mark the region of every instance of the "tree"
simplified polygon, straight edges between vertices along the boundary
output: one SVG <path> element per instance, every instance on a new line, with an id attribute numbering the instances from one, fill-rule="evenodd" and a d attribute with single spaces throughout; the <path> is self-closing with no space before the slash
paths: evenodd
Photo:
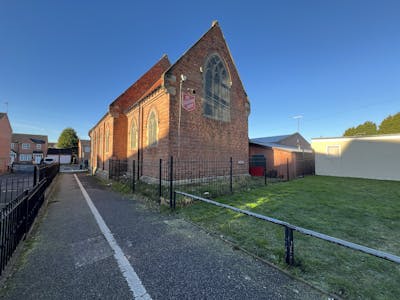
<path id="1" fill-rule="evenodd" d="M 378 132 L 377 127 L 375 123 L 371 121 L 367 121 L 362 124 L 361 124 L 354 128 L 355 127 L 352 127 L 348 129 L 344 132 L 343 136 L 347 136 L 366 135 L 374 135 L 378 134 Z"/>
<path id="2" fill-rule="evenodd" d="M 390 115 L 384 119 L 381 123 L 379 127 L 379 134 L 389 134 L 400 133 L 400 112 L 396 114 L 392 116 L 393 115 Z"/>
<path id="3" fill-rule="evenodd" d="M 69 128 L 64 129 L 58 139 L 57 146 L 59 148 L 71 148 L 78 147 L 78 142 L 79 140 L 76 131 L 72 128 L 69 127 Z"/>
<path id="4" fill-rule="evenodd" d="M 343 136 L 354 136 L 356 135 L 356 131 L 355 127 L 351 127 L 349 128 L 344 132 Z"/>

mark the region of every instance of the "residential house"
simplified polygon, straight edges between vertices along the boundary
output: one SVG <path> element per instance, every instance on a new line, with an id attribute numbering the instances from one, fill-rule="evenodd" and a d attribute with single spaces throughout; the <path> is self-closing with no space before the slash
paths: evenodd
<path id="1" fill-rule="evenodd" d="M 275 176 L 287 179 L 294 178 L 314 173 L 314 155 L 310 144 L 298 133 L 293 134 L 258 138 L 251 139 L 249 144 L 250 166 L 250 173 L 253 175 L 263 175 L 264 167 L 260 173 L 259 163 L 260 157 L 265 159 L 266 163 L 266 171 L 268 176 L 275 177 Z"/>
<path id="2" fill-rule="evenodd" d="M 11 144 L 12 130 L 8 117 L 7 113 L 0 113 L 0 174 L 5 172 L 8 170 L 10 163 L 10 156 L 11 150 L 10 146 Z"/>
<path id="3" fill-rule="evenodd" d="M 13 163 L 18 163 L 29 164 L 33 163 L 38 165 L 45 156 L 46 156 L 48 147 L 48 137 L 44 135 L 22 134 L 12 134 L 11 147 L 12 157 Z"/>
<path id="4" fill-rule="evenodd" d="M 90 155 L 91 149 L 90 140 L 82 140 L 80 139 L 78 143 L 78 158 L 80 163 L 84 163 L 86 164 L 88 163 L 90 159 Z"/>
<path id="5" fill-rule="evenodd" d="M 91 165 L 94 171 L 107 175 L 109 170 L 109 159 L 126 159 L 130 168 L 134 159 L 140 176 L 156 177 L 158 170 L 143 169 L 147 162 L 157 165 L 159 159 L 167 160 L 172 156 L 177 160 L 228 161 L 233 157 L 233 174 L 248 173 L 248 118 L 250 110 L 249 101 L 231 54 L 218 23 L 213 21 L 212 27 L 172 65 L 165 54 L 162 58 L 130 87 L 110 104 L 107 112 L 89 132 L 91 143 Z"/>
<path id="6" fill-rule="evenodd" d="M 348 177 L 364 178 L 386 180 L 400 180 L 400 161 L 399 157 L 400 151 L 400 134 L 389 134 L 387 135 L 357 136 L 349 137 L 319 138 L 312 139 L 312 147 L 315 153 L 315 170 L 317 175 Z"/>

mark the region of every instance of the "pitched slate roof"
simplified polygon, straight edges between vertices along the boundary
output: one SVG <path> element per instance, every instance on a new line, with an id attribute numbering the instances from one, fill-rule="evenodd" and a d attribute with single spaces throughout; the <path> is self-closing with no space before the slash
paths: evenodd
<path id="1" fill-rule="evenodd" d="M 148 92 L 161 77 L 162 75 L 171 65 L 167 56 L 163 54 L 163 57 L 152 67 L 133 84 L 123 93 L 113 101 L 110 105 L 110 113 L 114 110 L 121 112 L 125 110 L 141 99 L 144 94 Z"/>
<path id="2" fill-rule="evenodd" d="M 14 141 L 16 142 L 22 139 L 26 138 L 30 139 L 33 143 L 43 144 L 47 142 L 48 141 L 48 137 L 45 135 L 24 134 L 17 133 L 13 133 L 12 135 L 12 139 L 13 143 Z"/>
<path id="3" fill-rule="evenodd" d="M 298 147 L 281 144 L 282 141 L 289 137 L 293 135 L 294 134 L 288 134 L 290 135 L 285 135 L 266 137 L 250 139 L 250 143 L 266 147 L 274 148 L 288 151 L 293 152 L 313 152 L 309 149 L 299 149 Z"/>
<path id="4" fill-rule="evenodd" d="M 263 144 L 278 143 L 279 145 L 279 142 L 287 138 L 292 135 L 281 135 L 277 136 L 266 137 L 251 139 L 250 141 L 253 143 L 261 144 L 262 146 Z"/>

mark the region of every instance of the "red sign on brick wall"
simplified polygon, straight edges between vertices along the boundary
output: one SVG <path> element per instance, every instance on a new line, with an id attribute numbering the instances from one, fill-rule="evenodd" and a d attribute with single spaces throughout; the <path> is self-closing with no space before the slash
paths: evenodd
<path id="1" fill-rule="evenodd" d="M 195 110 L 195 95 L 194 95 L 190 93 L 182 93 L 182 107 L 186 110 L 190 112 L 194 110 Z"/>

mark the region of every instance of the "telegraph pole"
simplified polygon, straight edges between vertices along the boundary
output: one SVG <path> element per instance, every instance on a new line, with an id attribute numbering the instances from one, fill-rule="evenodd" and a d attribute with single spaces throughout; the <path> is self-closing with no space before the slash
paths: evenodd
<path id="1" fill-rule="evenodd" d="M 303 117 L 303 115 L 296 115 L 298 116 L 294 116 L 293 119 L 297 119 L 297 132 L 300 133 L 300 121 Z"/>

